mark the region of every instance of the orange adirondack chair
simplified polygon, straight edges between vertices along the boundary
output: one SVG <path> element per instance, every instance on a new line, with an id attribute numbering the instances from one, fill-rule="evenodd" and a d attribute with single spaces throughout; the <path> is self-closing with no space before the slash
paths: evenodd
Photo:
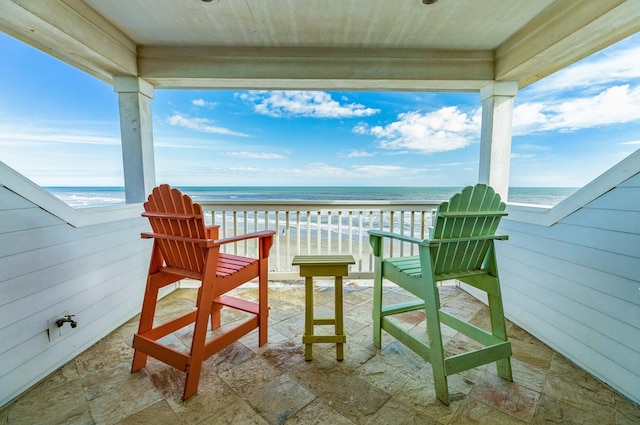
<path id="1" fill-rule="evenodd" d="M 197 392 L 202 362 L 207 358 L 258 327 L 260 346 L 267 342 L 268 307 L 267 292 L 268 254 L 273 241 L 274 231 L 263 231 L 218 240 L 218 226 L 206 226 L 201 206 L 175 188 L 164 184 L 155 188 L 144 205 L 145 212 L 141 215 L 149 218 L 153 232 L 142 233 L 141 237 L 154 239 L 147 281 L 138 330 L 133 339 L 134 356 L 132 364 L 132 373 L 146 366 L 148 355 L 187 373 L 183 396 L 184 401 Z M 194 311 L 154 327 L 154 319 L 159 289 L 184 278 L 189 278 L 201 281 Z M 225 306 L 251 313 L 251 317 L 207 342 L 207 332 L 209 317 L 213 330 L 221 326 L 220 310 Z M 158 342 L 159 339 L 194 322 L 193 336 L 189 353 L 181 352 Z M 221 253 L 220 245 L 257 238 L 258 252 L 257 259 Z M 259 299 L 257 303 L 225 295 L 231 290 L 257 277 L 259 282 Z"/>

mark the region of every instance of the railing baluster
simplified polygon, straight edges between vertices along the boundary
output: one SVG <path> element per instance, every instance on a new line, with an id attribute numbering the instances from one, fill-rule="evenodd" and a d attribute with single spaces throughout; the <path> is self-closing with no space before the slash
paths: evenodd
<path id="1" fill-rule="evenodd" d="M 338 254 L 342 254 L 342 242 L 343 238 L 342 237 L 342 211 L 338 211 L 338 227 L 337 236 L 338 250 Z"/>
<path id="2" fill-rule="evenodd" d="M 226 217 L 227 211 L 221 211 L 221 219 L 222 233 L 221 237 L 224 238 L 228 237 L 227 232 L 227 222 Z M 224 248 L 224 252 L 228 254 L 229 245 L 225 243 Z"/>
<path id="3" fill-rule="evenodd" d="M 307 254 L 311 254 L 311 216 L 310 211 L 307 211 L 307 215 L 306 219 L 307 223 L 306 231 L 307 245 Z"/>
<path id="4" fill-rule="evenodd" d="M 248 219 L 247 215 L 247 211 L 242 211 L 243 227 L 243 234 L 249 233 L 248 232 L 247 224 Z M 249 255 L 249 247 L 248 242 L 246 239 L 243 244 L 244 250 L 244 255 Z"/>
<path id="5" fill-rule="evenodd" d="M 353 249 L 353 243 L 352 245 L 353 235 L 352 231 L 353 229 L 352 222 L 353 214 L 352 216 L 352 211 L 348 211 L 348 221 L 349 219 L 348 226 L 348 252 L 352 253 Z M 343 238 L 339 239 L 342 240 L 342 239 Z"/>
<path id="6" fill-rule="evenodd" d="M 290 249 L 291 245 L 290 234 L 290 213 L 287 209 L 287 211 L 285 211 L 285 227 L 283 231 L 285 232 L 286 244 L 286 259 L 285 259 L 287 266 L 287 270 L 292 258 L 291 255 Z"/>
<path id="7" fill-rule="evenodd" d="M 399 231 L 401 235 L 405 235 L 405 212 L 400 210 L 399 215 L 400 213 L 399 225 L 400 229 Z M 400 252 L 399 256 L 404 256 L 404 248 L 406 244 L 401 242 L 400 245 Z"/>
<path id="8" fill-rule="evenodd" d="M 237 215 L 237 211 L 234 210 L 232 214 L 232 236 L 237 236 L 238 234 L 238 230 L 237 225 L 238 227 Z M 233 245 L 233 249 L 234 255 L 238 255 L 238 245 L 239 244 L 235 243 L 231 245 Z"/>
<path id="9" fill-rule="evenodd" d="M 317 214 L 317 253 L 321 255 L 321 211 L 318 211 Z"/>
<path id="10" fill-rule="evenodd" d="M 424 211 L 422 211 L 421 214 L 421 229 L 420 238 L 424 240 L 425 238 L 426 240 L 425 226 L 426 228 L 425 218 L 427 213 Z M 430 226 L 433 224 L 429 223 L 429 227 Z"/>
<path id="11" fill-rule="evenodd" d="M 296 215 L 296 231 L 297 245 L 297 249 L 296 253 L 301 253 L 301 231 L 300 218 L 301 212 L 297 210 Z"/>
<path id="12" fill-rule="evenodd" d="M 332 221 L 331 210 L 330 210 L 328 211 L 327 212 L 327 254 L 330 254 L 332 250 Z M 320 249 L 318 253 L 320 254 Z"/>
<path id="13" fill-rule="evenodd" d="M 373 218 L 374 216 L 373 211 L 370 211 L 369 216 L 369 230 L 373 229 Z M 369 269 L 373 268 L 372 267 L 373 261 L 373 255 L 370 250 L 368 257 L 368 259 Z M 380 228 L 382 228 L 381 225 Z"/>
<path id="14" fill-rule="evenodd" d="M 364 238 L 363 235 L 363 211 L 358 211 L 358 236 L 359 234 L 358 241 L 358 270 L 363 271 L 363 243 Z"/>
<path id="15" fill-rule="evenodd" d="M 391 211 L 389 215 L 390 215 L 389 222 L 389 231 L 393 233 L 395 230 L 394 224 L 395 216 L 395 211 Z M 390 247 L 389 257 L 393 257 L 393 255 L 394 249 L 393 249 L 395 241 L 390 241 L 389 245 Z M 382 217 L 381 220 L 382 222 Z"/>
<path id="16" fill-rule="evenodd" d="M 410 222 L 411 230 L 410 235 L 411 237 L 415 237 L 415 211 L 411 211 L 410 214 L 411 214 L 411 218 Z M 410 244 L 410 255 L 414 255 L 415 250 L 415 246 L 414 244 Z"/>
<path id="17" fill-rule="evenodd" d="M 275 237 L 276 259 L 276 268 L 280 270 L 280 246 L 281 234 L 280 230 L 279 211 L 274 212 L 275 227 L 276 233 Z"/>

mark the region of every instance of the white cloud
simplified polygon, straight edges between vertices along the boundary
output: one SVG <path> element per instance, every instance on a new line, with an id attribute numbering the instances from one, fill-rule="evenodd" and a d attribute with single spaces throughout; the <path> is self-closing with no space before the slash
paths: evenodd
<path id="1" fill-rule="evenodd" d="M 426 169 L 416 168 L 409 168 L 393 165 L 366 165 L 364 166 L 357 166 L 353 168 L 353 171 L 361 175 L 365 175 L 372 178 L 381 177 L 406 177 L 412 175 L 425 173 Z"/>
<path id="2" fill-rule="evenodd" d="M 293 167 L 289 168 L 244 167 L 230 167 L 229 170 L 238 174 L 245 175 L 252 174 L 255 176 L 265 175 L 274 176 L 285 176 L 290 182 L 292 178 L 304 177 L 309 178 L 329 178 L 333 177 L 348 178 L 355 176 L 351 171 L 340 167 L 330 165 L 325 163 L 318 162 L 316 163 L 310 163 L 298 168 Z"/>
<path id="3" fill-rule="evenodd" d="M 208 102 L 203 99 L 199 98 L 201 99 L 196 99 L 192 100 L 192 103 L 194 106 L 203 107 L 213 108 L 217 106 L 217 103 L 215 102 Z"/>
<path id="4" fill-rule="evenodd" d="M 355 150 L 346 155 L 346 157 L 350 158 L 359 157 L 372 157 L 375 155 L 371 153 L 364 151 L 356 151 Z"/>
<path id="5" fill-rule="evenodd" d="M 640 145 L 640 140 L 636 140 L 632 141 L 629 141 L 621 143 L 623 145 Z"/>
<path id="6" fill-rule="evenodd" d="M 379 109 L 369 108 L 363 105 L 354 103 L 341 103 L 332 99 L 329 93 L 318 91 L 253 91 L 239 95 L 241 99 L 255 103 L 254 112 L 275 117 L 283 117 L 298 116 L 318 118 L 350 118 L 371 116 L 381 111 Z"/>
<path id="7" fill-rule="evenodd" d="M 534 154 L 528 154 L 516 153 L 512 153 L 511 155 L 511 159 L 529 159 L 534 158 L 537 156 Z"/>
<path id="8" fill-rule="evenodd" d="M 368 132 L 368 124 L 364 122 L 359 123 L 353 127 L 352 132 L 356 134 L 367 134 Z"/>
<path id="9" fill-rule="evenodd" d="M 628 84 L 608 88 L 594 96 L 585 96 L 573 98 L 566 98 L 544 103 L 525 103 L 514 108 L 513 130 L 514 134 L 524 134 L 545 131 L 574 131 L 579 129 L 590 128 L 606 125 L 628 123 L 640 120 L 640 85 L 633 88 Z"/>
<path id="10" fill-rule="evenodd" d="M 250 136 L 244 133 L 238 132 L 222 127 L 213 126 L 209 124 L 210 120 L 203 118 L 192 118 L 186 117 L 178 113 L 177 112 L 166 121 L 171 125 L 177 126 L 201 132 L 235 136 L 248 137 Z"/>
<path id="11" fill-rule="evenodd" d="M 120 145 L 120 137 L 114 137 L 99 135 L 80 133 L 68 133 L 57 130 L 50 130 L 39 128 L 37 132 L 4 131 L 0 128 L 0 145 L 9 146 L 16 146 L 23 147 L 28 143 L 54 143 L 73 144 L 96 145 Z"/>
<path id="12" fill-rule="evenodd" d="M 419 168 L 409 168 L 393 165 L 372 165 L 358 166 L 346 168 L 332 165 L 321 162 L 304 164 L 306 165 L 296 168 L 278 168 L 244 167 L 230 167 L 229 171 L 240 174 L 267 175 L 285 175 L 289 177 L 304 177 L 318 179 L 344 178 L 353 179 L 364 178 L 366 179 L 380 177 L 404 177 L 424 173 L 425 169 Z"/>
<path id="13" fill-rule="evenodd" d="M 432 153 L 448 151 L 464 148 L 479 138 L 480 124 L 480 110 L 476 111 L 472 114 L 468 114 L 455 107 L 445 107 L 438 110 L 422 114 L 416 111 L 399 114 L 398 120 L 385 126 L 379 126 L 367 127 L 363 124 L 358 124 L 352 131 L 361 134 L 372 134 L 380 140 L 380 147 L 387 149 L 416 151 L 420 153 Z"/>
<path id="14" fill-rule="evenodd" d="M 249 159 L 266 159 L 270 160 L 275 159 L 286 159 L 287 157 L 283 155 L 275 153 L 246 152 L 227 152 L 222 155 L 229 157 Z"/>

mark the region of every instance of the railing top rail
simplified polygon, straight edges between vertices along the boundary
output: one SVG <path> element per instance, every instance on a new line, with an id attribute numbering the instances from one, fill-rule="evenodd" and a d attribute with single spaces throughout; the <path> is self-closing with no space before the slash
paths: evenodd
<path id="1" fill-rule="evenodd" d="M 313 211 L 324 210 L 387 211 L 430 211 L 436 208 L 442 201 L 385 200 L 332 200 L 320 201 L 298 200 L 223 200 L 221 201 L 198 201 L 204 210 L 215 210 L 219 211 L 224 210 L 249 211 L 259 210 L 260 211 Z"/>

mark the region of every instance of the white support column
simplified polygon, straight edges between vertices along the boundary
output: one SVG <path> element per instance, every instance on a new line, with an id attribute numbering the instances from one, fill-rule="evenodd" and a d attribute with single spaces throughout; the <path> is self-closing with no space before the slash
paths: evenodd
<path id="1" fill-rule="evenodd" d="M 139 78 L 131 76 L 115 76 L 114 81 L 114 90 L 119 94 L 119 106 L 123 159 L 126 203 L 136 203 L 144 201 L 155 185 L 155 171 L 151 107 L 151 100 L 153 96 L 153 86 L 147 82 Z"/>
<path id="2" fill-rule="evenodd" d="M 514 98 L 518 90 L 518 81 L 497 81 L 484 87 L 479 91 L 482 104 L 482 116 L 479 170 L 479 182 L 492 186 L 505 202 L 508 198 L 512 128 L 512 122 Z"/>

